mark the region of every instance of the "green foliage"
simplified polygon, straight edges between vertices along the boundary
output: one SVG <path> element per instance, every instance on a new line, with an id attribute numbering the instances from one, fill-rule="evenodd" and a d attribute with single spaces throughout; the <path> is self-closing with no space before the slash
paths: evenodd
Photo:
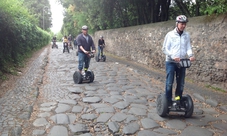
<path id="1" fill-rule="evenodd" d="M 38 27 L 37 26 L 37 22 L 36 18 L 32 15 L 30 13 L 22 4 L 22 3 L 17 0 L 9 0 L 5 1 L 0 1 L 0 56 L 0 73 L 9 73 L 14 74 L 17 66 L 21 66 L 23 62 L 26 58 L 30 57 L 32 52 L 48 44 L 50 40 L 50 36 L 48 32 L 44 31 Z M 1 79 L 3 75 L 1 74 Z"/>
<path id="2" fill-rule="evenodd" d="M 48 0 L 22 0 L 23 4 L 35 17 L 36 19 L 37 17 L 37 26 L 46 30 L 51 27 L 51 15 L 52 15 L 50 11 L 50 5 Z"/>
<path id="3" fill-rule="evenodd" d="M 214 14 L 219 14 L 226 13 L 227 11 L 227 1 L 225 0 L 210 0 L 205 4 L 207 4 L 207 8 L 204 12 L 204 13 L 209 15 Z"/>

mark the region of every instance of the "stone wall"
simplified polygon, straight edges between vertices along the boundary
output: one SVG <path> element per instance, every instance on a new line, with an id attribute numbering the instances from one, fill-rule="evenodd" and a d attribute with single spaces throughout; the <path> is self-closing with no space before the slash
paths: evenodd
<path id="1" fill-rule="evenodd" d="M 190 34 L 191 38 L 191 44 L 193 48 L 193 51 L 197 60 L 193 64 L 187 71 L 187 77 L 196 82 L 204 82 L 205 84 L 214 86 L 223 89 L 227 90 L 227 14 L 220 16 L 205 16 L 190 18 L 188 23 L 186 29 Z M 106 30 L 96 32 L 94 36 L 95 41 L 98 41 L 100 35 L 104 36 L 105 41 L 107 46 L 106 46 L 105 50 L 112 54 L 129 59 L 136 62 L 147 65 L 146 66 L 160 69 L 164 71 L 165 69 L 165 56 L 161 50 L 163 41 L 166 33 L 174 29 L 175 25 L 175 21 L 166 21 L 168 22 L 155 23 L 144 25 L 123 28 Z M 95 43 L 97 46 L 97 42 Z"/>

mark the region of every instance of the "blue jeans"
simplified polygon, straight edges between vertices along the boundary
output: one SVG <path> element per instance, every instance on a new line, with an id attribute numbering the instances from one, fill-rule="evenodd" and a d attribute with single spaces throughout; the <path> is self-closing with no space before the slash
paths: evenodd
<path id="1" fill-rule="evenodd" d="M 78 69 L 81 71 L 83 68 L 84 67 L 86 71 L 89 67 L 90 62 L 90 58 L 84 53 L 80 52 L 78 52 L 78 62 L 79 60 Z"/>
<path id="2" fill-rule="evenodd" d="M 98 59 L 100 55 L 100 51 L 102 56 L 103 54 L 103 47 L 98 46 Z"/>
<path id="3" fill-rule="evenodd" d="M 174 81 L 174 76 L 176 76 L 176 81 L 177 85 L 176 87 L 175 96 L 180 96 L 181 99 L 184 87 L 185 81 L 185 76 L 186 68 L 178 68 L 176 63 L 172 62 L 168 62 L 167 60 L 166 65 L 166 85 L 165 89 L 166 97 L 168 101 L 172 101 L 172 89 Z"/>

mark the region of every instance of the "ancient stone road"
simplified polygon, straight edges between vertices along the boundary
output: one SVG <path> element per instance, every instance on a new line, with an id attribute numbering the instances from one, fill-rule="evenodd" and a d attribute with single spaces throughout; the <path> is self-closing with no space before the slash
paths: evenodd
<path id="1" fill-rule="evenodd" d="M 34 61 L 25 75 L 17 81 L 14 89 L 5 94 L 3 98 L 0 98 L 0 136 L 95 136 L 122 136 L 126 135 L 137 136 L 165 136 L 169 135 L 190 136 L 227 136 L 227 114 L 214 106 L 217 106 L 214 99 L 209 101 L 209 105 L 203 101 L 204 98 L 198 94 L 190 94 L 194 101 L 194 115 L 190 118 L 185 118 L 180 115 L 174 114 L 168 117 L 164 118 L 159 117 L 156 113 L 156 97 L 163 89 L 163 87 L 155 83 L 155 80 L 141 73 L 136 72 L 136 70 L 126 65 L 111 61 L 101 62 L 96 62 L 93 58 L 89 69 L 94 71 L 95 77 L 94 83 L 74 84 L 72 76 L 77 67 L 78 63 L 75 49 L 70 51 L 70 53 L 62 53 L 62 46 L 59 46 L 59 49 L 45 49 L 43 53 Z"/>

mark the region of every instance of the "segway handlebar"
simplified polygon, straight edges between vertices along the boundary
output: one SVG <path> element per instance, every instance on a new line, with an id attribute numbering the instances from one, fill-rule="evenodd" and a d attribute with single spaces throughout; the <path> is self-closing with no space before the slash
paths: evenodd
<path id="1" fill-rule="evenodd" d="M 186 59 L 180 59 L 180 62 L 176 62 L 176 61 L 172 59 L 171 62 L 172 62 L 176 63 L 179 68 L 189 68 L 191 66 L 191 62 L 189 58 L 184 58 Z"/>
<path id="2" fill-rule="evenodd" d="M 87 55 L 88 55 L 89 58 L 94 58 L 94 52 L 89 51 Z"/>

